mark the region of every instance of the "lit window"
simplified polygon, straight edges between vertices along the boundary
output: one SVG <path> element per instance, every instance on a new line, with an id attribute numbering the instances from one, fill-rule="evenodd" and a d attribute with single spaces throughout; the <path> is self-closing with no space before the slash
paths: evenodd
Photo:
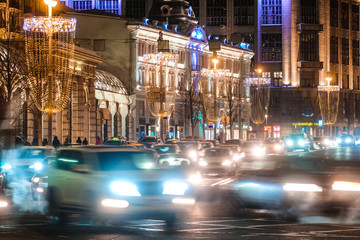
<path id="1" fill-rule="evenodd" d="M 272 24 L 282 24 L 282 11 L 281 0 L 262 0 L 262 13 L 261 18 L 262 16 L 261 22 L 263 25 Z"/>

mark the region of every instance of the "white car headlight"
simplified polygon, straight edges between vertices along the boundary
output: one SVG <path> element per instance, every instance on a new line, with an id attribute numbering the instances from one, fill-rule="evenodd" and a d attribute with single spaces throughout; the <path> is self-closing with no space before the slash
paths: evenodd
<path id="1" fill-rule="evenodd" d="M 39 171 L 43 168 L 43 164 L 39 162 L 36 162 L 36 163 L 30 166 L 30 168 L 37 170 L 35 171 Z"/>
<path id="2" fill-rule="evenodd" d="M 115 193 L 119 195 L 126 196 L 141 196 L 137 188 L 134 184 L 126 182 L 113 182 L 111 185 L 111 190 Z"/>
<path id="3" fill-rule="evenodd" d="M 191 158 L 196 158 L 197 156 L 197 152 L 194 150 L 190 150 L 188 154 Z"/>
<path id="4" fill-rule="evenodd" d="M 222 162 L 222 166 L 230 166 L 231 165 L 231 161 L 230 160 L 226 160 Z"/>
<path id="5" fill-rule="evenodd" d="M 184 195 L 185 192 L 188 188 L 188 184 L 184 182 L 173 181 L 169 181 L 164 184 L 163 194 L 168 195 Z"/>
<path id="6" fill-rule="evenodd" d="M 294 146 L 292 145 L 294 144 L 292 140 L 287 140 L 286 143 L 286 145 L 290 146 Z"/>
<path id="7" fill-rule="evenodd" d="M 337 139 L 336 140 L 337 143 L 341 143 L 343 141 L 339 138 Z"/>
<path id="8" fill-rule="evenodd" d="M 202 178 L 201 174 L 197 173 L 194 173 L 190 175 L 188 180 L 192 183 L 194 184 L 198 184 L 202 182 Z"/>
<path id="9" fill-rule="evenodd" d="M 335 181 L 332 186 L 332 189 L 336 191 L 360 191 L 360 183 L 358 182 L 339 181 Z"/>
<path id="10" fill-rule="evenodd" d="M 280 151 L 282 148 L 283 147 L 279 144 L 276 144 L 274 147 L 274 148 L 276 151 Z"/>
<path id="11" fill-rule="evenodd" d="M 12 169 L 12 166 L 9 164 L 5 164 L 1 167 L 5 170 L 9 170 Z"/>
<path id="12" fill-rule="evenodd" d="M 351 141 L 351 139 L 350 138 L 346 138 L 345 142 L 348 143 L 352 142 Z"/>
<path id="13" fill-rule="evenodd" d="M 304 192 L 322 192 L 322 188 L 320 186 L 313 184 L 305 184 L 291 183 L 287 183 L 283 186 L 283 190 L 287 191 Z"/>
<path id="14" fill-rule="evenodd" d="M 199 162 L 199 166 L 204 167 L 208 165 L 208 163 L 206 161 L 202 160 Z"/>
<path id="15" fill-rule="evenodd" d="M 298 143 L 300 146 L 305 146 L 305 141 L 303 140 L 299 140 Z"/>

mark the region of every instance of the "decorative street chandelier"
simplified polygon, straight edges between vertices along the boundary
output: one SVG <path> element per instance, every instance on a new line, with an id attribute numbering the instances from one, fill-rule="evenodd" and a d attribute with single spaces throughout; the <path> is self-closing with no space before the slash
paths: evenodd
<path id="1" fill-rule="evenodd" d="M 340 87 L 337 85 L 330 85 L 330 83 L 332 79 L 331 77 L 326 77 L 327 85 L 322 85 L 318 86 L 318 90 L 319 102 L 322 120 L 324 124 L 324 125 L 328 125 L 330 128 L 330 137 L 332 131 L 331 129 L 332 125 L 336 123 L 337 119 L 339 102 L 340 91 Z"/>
<path id="2" fill-rule="evenodd" d="M 257 134 L 259 134 L 258 129 L 259 125 L 264 123 L 267 119 L 269 106 L 270 94 L 270 90 L 269 86 L 271 82 L 271 78 L 257 77 L 249 77 L 245 79 L 247 84 L 250 88 L 250 118 L 253 123 L 257 125 Z M 261 74 L 262 70 L 260 69 L 255 70 Z"/>
<path id="3" fill-rule="evenodd" d="M 25 32 L 25 41 L 27 66 L 29 71 L 29 82 L 30 94 L 36 107 L 41 111 L 46 112 L 51 116 L 52 113 L 61 111 L 65 108 L 70 97 L 72 74 L 71 61 L 74 57 L 74 43 L 76 24 L 76 19 L 72 18 L 52 17 L 52 8 L 56 6 L 57 1 L 51 0 L 44 0 L 49 7 L 49 13 L 48 17 L 39 17 L 25 18 L 23 29 Z"/>
<path id="4" fill-rule="evenodd" d="M 151 63 L 159 66 L 160 78 L 160 82 L 153 81 L 146 89 L 146 98 L 151 114 L 155 117 L 159 117 L 160 127 L 160 136 L 163 141 L 165 138 L 164 133 L 167 128 L 167 120 L 174 110 L 174 108 L 176 97 L 176 92 L 169 89 L 166 82 L 166 72 L 167 71 L 163 72 L 163 67 L 167 68 L 169 66 L 175 66 L 177 61 L 177 56 L 169 52 L 169 40 L 163 40 L 163 35 L 160 31 L 158 42 L 158 53 L 152 54 L 147 54 L 143 56 L 144 63 L 145 62 Z"/>

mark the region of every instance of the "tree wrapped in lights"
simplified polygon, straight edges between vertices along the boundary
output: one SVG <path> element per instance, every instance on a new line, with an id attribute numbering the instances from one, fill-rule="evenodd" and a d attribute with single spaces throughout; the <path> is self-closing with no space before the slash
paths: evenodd
<path id="1" fill-rule="evenodd" d="M 52 17 L 52 8 L 58 2 L 51 0 L 44 0 L 49 7 L 49 17 L 34 17 L 25 19 L 23 29 L 25 33 L 25 44 L 27 63 L 29 74 L 29 81 L 30 95 L 35 105 L 40 111 L 48 113 L 49 119 L 49 139 L 51 139 L 52 121 L 52 114 L 63 110 L 66 106 L 70 96 L 72 77 L 72 68 L 71 61 L 74 57 L 74 43 L 76 23 L 76 19 L 70 18 Z"/>
<path id="2" fill-rule="evenodd" d="M 268 115 L 269 104 L 270 96 L 270 90 L 269 86 L 270 84 L 270 78 L 254 77 L 250 77 L 246 79 L 247 85 L 251 86 L 250 87 L 250 118 L 253 123 L 257 125 L 257 137 L 259 137 L 258 127 L 259 125 L 264 123 Z"/>
<path id="3" fill-rule="evenodd" d="M 322 85 L 318 86 L 318 90 L 319 102 L 322 120 L 324 125 L 328 125 L 329 127 L 330 137 L 332 133 L 332 125 L 336 123 L 337 119 L 339 102 L 340 91 L 340 87 L 337 85 L 330 85 L 330 81 L 333 79 L 327 76 L 326 81 L 329 83 L 326 85 Z"/>

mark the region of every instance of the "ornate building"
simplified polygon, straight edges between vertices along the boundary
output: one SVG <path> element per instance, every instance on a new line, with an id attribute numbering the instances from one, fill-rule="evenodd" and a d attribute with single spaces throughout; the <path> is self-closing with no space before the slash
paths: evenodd
<path id="1" fill-rule="evenodd" d="M 74 17 L 78 19 L 77 42 L 79 46 L 93 50 L 104 58 L 104 63 L 98 68 L 113 75 L 125 86 L 127 103 L 117 102 L 122 118 L 122 136 L 126 136 L 133 140 L 145 135 L 159 135 L 159 122 L 151 113 L 146 97 L 146 89 L 151 86 L 158 85 L 160 81 L 160 66 L 157 59 L 153 59 L 148 55 L 158 52 L 157 43 L 161 31 L 164 38 L 169 41 L 170 52 L 176 55 L 178 60 L 169 63 L 163 72 L 169 92 L 174 91 L 177 95 L 174 112 L 168 120 L 169 137 L 182 137 L 190 133 L 181 110 L 181 83 L 190 78 L 194 81 L 200 77 L 201 68 L 210 69 L 210 60 L 213 55 L 208 46 L 208 37 L 201 26 L 197 25 L 193 11 L 186 1 L 155 1 L 148 17 L 138 21 L 112 15 L 106 16 L 96 10 L 83 11 L 79 13 L 66 13 L 65 15 Z M 236 79 L 239 97 L 246 98 L 243 80 L 249 74 L 250 60 L 254 53 L 248 49 L 246 44 L 233 45 L 227 44 L 221 44 L 221 50 L 217 53 L 220 59 L 219 68 L 228 69 L 232 78 Z M 116 104 L 114 100 L 103 101 L 97 106 L 110 113 L 107 117 L 105 114 L 101 120 L 103 132 L 113 133 L 109 137 L 114 136 L 115 122 L 109 123 L 113 119 L 114 112 L 109 111 L 110 106 Z M 237 123 L 241 120 L 248 121 L 245 111 L 237 115 Z M 201 126 L 196 126 L 196 135 L 204 137 Z M 242 129 L 236 124 L 237 138 L 242 137 Z M 206 129 L 208 138 L 212 137 L 209 129 Z M 166 17 L 161 18 L 167 8 Z M 91 27 L 92 31 L 87 30 Z M 242 93 L 240 97 L 240 88 Z"/>

